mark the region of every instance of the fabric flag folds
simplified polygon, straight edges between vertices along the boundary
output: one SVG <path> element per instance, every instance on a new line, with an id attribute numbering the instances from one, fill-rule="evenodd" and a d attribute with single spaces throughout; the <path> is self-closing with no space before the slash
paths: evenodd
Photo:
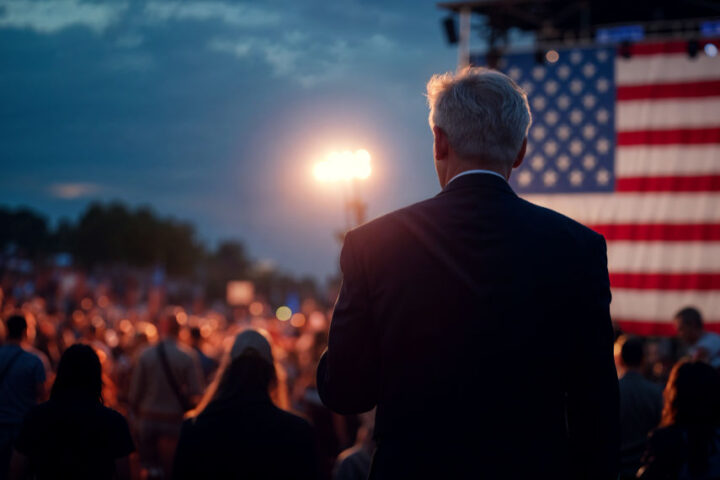
<path id="1" fill-rule="evenodd" d="M 686 41 L 670 41 L 635 44 L 624 48 L 623 54 L 609 46 L 560 50 L 558 62 L 537 65 L 534 53 L 505 55 L 500 67 L 527 91 L 534 121 L 529 134 L 529 149 L 524 165 L 515 172 L 511 182 L 515 191 L 530 201 L 555 209 L 585 224 L 604 235 L 608 245 L 608 261 L 613 299 L 611 306 L 612 318 L 625 332 L 648 335 L 674 335 L 673 314 L 682 307 L 695 306 L 703 313 L 708 330 L 720 331 L 720 57 L 706 54 L 703 47 L 712 40 L 703 40 L 694 58 L 689 55 Z"/>

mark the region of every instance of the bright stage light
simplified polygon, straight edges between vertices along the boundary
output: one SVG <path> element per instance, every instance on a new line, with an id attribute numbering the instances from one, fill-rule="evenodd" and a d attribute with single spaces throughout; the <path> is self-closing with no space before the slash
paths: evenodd
<path id="1" fill-rule="evenodd" d="M 317 180 L 323 182 L 330 182 L 342 180 L 348 181 L 354 179 L 367 179 L 370 175 L 372 170 L 370 163 L 371 157 L 367 150 L 360 149 L 353 151 L 347 150 L 329 153 L 325 160 L 319 162 L 314 166 L 313 173 Z"/>

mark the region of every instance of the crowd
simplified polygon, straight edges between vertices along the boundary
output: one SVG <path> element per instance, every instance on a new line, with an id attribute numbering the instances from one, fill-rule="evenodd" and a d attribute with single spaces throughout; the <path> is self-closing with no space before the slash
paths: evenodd
<path id="1" fill-rule="evenodd" d="M 126 288 L 115 279 L 89 275 L 65 267 L 38 276 L 5 269 L 0 278 L 0 340 L 0 478 L 219 478 L 224 476 L 254 478 L 367 478 L 373 449 L 373 412 L 357 416 L 339 416 L 322 406 L 315 384 L 315 366 L 325 348 L 330 315 L 315 301 L 307 299 L 288 321 L 278 320 L 268 302 L 260 298 L 239 309 L 193 301 L 169 305 L 162 287 Z M 691 307 L 676 313 L 677 339 L 644 339 L 617 333 L 616 356 L 620 387 L 622 441 L 621 478 L 716 478 L 720 473 L 720 373 L 720 336 L 704 331 L 701 314 Z"/>

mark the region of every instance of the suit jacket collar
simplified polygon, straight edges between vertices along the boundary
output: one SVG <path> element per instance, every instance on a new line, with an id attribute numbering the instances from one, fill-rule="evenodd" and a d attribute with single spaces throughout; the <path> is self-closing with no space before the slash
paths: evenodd
<path id="1" fill-rule="evenodd" d="M 481 173 L 473 173 L 456 178 L 448 184 L 438 195 L 442 195 L 452 191 L 467 189 L 486 189 L 495 190 L 516 196 L 508 182 L 496 175 Z"/>

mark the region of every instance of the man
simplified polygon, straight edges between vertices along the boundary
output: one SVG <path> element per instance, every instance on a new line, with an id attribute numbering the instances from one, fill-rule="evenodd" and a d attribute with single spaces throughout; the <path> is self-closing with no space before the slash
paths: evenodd
<path id="1" fill-rule="evenodd" d="M 202 391 L 202 376 L 199 363 L 193 351 L 179 344 L 178 337 L 180 325 L 174 313 L 161 318 L 159 326 L 162 340 L 155 345 L 146 349 L 140 356 L 132 376 L 129 397 L 131 406 L 138 419 L 138 449 L 143 465 L 148 471 L 149 478 L 169 476 L 184 414 L 196 404 Z"/>
<path id="2" fill-rule="evenodd" d="M 674 320 L 676 325 L 679 339 L 684 343 L 687 348 L 687 354 L 695 360 L 699 360 L 708 363 L 716 369 L 720 368 L 720 335 L 712 332 L 705 332 L 704 325 L 701 313 L 695 307 L 685 307 L 676 313 Z"/>
<path id="3" fill-rule="evenodd" d="M 427 85 L 436 172 L 443 190 L 435 197 L 387 215 L 347 233 L 341 257 L 343 284 L 334 312 L 327 349 L 318 366 L 318 389 L 325 404 L 338 413 L 358 413 L 377 407 L 375 436 L 377 444 L 370 478 L 556 478 L 615 478 L 619 469 L 618 384 L 613 358 L 613 334 L 609 314 L 610 295 L 604 238 L 559 213 L 520 200 L 507 182 L 513 168 L 520 166 L 526 150 L 530 113 L 525 93 L 507 76 L 486 69 L 467 69 L 458 74 L 435 75 Z"/>
<path id="4" fill-rule="evenodd" d="M 641 459 L 646 447 L 649 433 L 659 425 L 661 419 L 663 404 L 662 393 L 660 387 L 644 378 L 642 374 L 644 363 L 644 345 L 642 339 L 622 337 L 617 342 L 620 347 L 620 367 L 624 372 L 619 381 L 620 403 L 621 453 L 621 478 L 635 478 L 637 470 L 641 467 Z"/>
<path id="5" fill-rule="evenodd" d="M 13 315 L 6 320 L 6 344 L 0 347 L 0 479 L 6 478 L 9 466 L 13 443 L 19 433 L 25 414 L 32 408 L 43 395 L 45 378 L 45 369 L 41 360 L 35 355 L 23 349 L 22 344 L 27 334 L 27 323 L 23 315 Z"/>

